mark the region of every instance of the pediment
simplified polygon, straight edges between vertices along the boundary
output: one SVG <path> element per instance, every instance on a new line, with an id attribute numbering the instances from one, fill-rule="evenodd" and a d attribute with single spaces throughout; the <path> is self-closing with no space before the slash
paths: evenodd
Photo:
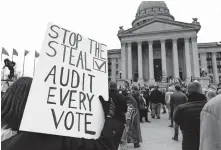
<path id="1" fill-rule="evenodd" d="M 189 28 L 190 29 L 197 29 L 196 25 L 187 23 L 177 22 L 178 21 L 163 20 L 155 19 L 137 27 L 134 27 L 123 32 L 123 34 L 129 34 L 133 33 L 135 34 L 152 32 L 156 32 L 171 31 L 175 31 Z"/>

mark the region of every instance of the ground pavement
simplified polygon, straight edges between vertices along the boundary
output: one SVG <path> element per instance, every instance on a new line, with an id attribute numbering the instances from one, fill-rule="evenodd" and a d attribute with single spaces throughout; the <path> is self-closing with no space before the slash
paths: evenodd
<path id="1" fill-rule="evenodd" d="M 179 130 L 179 141 L 177 142 L 172 140 L 172 137 L 174 133 L 174 129 L 167 126 L 171 123 L 170 122 L 168 119 L 168 114 L 161 114 L 161 119 L 152 119 L 151 117 L 151 123 L 141 123 L 141 129 L 143 141 L 143 143 L 141 143 L 141 148 L 140 146 L 139 150 L 181 150 L 182 138 L 182 134 Z M 128 150 L 134 150 L 134 149 L 132 144 L 128 144 Z"/>

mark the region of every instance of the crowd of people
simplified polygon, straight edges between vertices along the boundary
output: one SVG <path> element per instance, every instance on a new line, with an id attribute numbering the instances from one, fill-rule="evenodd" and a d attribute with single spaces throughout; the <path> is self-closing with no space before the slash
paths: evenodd
<path id="1" fill-rule="evenodd" d="M 105 116 L 105 121 L 103 129 L 99 138 L 95 140 L 91 139 L 76 138 L 19 131 L 19 129 L 32 81 L 32 78 L 26 77 L 21 77 L 9 87 L 2 98 L 1 113 L 2 120 L 1 125 L 2 130 L 1 135 L 2 150 L 9 150 L 20 149 L 27 150 L 31 149 L 38 150 L 42 149 L 53 150 L 61 150 L 65 149 L 80 150 L 108 150 L 127 149 L 127 144 L 132 143 L 135 148 L 139 148 L 142 141 L 142 137 L 140 124 L 146 122 L 151 123 L 149 116 L 153 119 L 161 119 L 161 113 L 168 113 L 168 119 L 169 127 L 174 127 L 174 133 L 173 140 L 178 141 L 179 127 L 182 132 L 183 137 L 182 146 L 183 150 L 221 150 L 221 89 L 213 90 L 215 89 L 208 89 L 206 90 L 201 87 L 200 83 L 196 81 L 190 82 L 187 86 L 183 86 L 177 83 L 166 88 L 161 88 L 158 86 L 150 86 L 140 87 L 134 86 L 117 89 L 117 84 L 113 82 L 110 82 L 109 87 L 109 100 L 105 101 L 102 96 L 99 96 Z"/>
<path id="2" fill-rule="evenodd" d="M 217 149 L 215 150 L 221 149 L 220 138 L 221 140 L 221 120 L 220 116 L 221 108 L 221 89 L 219 88 L 216 89 L 212 86 L 208 86 L 208 89 L 203 88 L 197 80 L 196 80 L 188 84 L 180 84 L 179 82 L 172 84 L 166 88 L 159 88 L 159 86 L 150 86 L 140 87 L 138 84 L 138 87 L 132 85 L 128 88 L 124 87 L 119 90 L 119 94 L 122 94 L 128 103 L 128 107 L 126 117 L 126 126 L 120 144 L 122 149 L 127 149 L 127 143 L 133 143 L 135 148 L 140 147 L 140 143 L 142 142 L 142 138 L 140 130 L 140 123 L 143 123 L 143 119 L 149 123 L 151 122 L 148 116 L 148 112 L 152 112 L 150 115 L 152 119 L 160 119 L 161 113 L 168 113 L 168 118 L 170 121 L 169 127 L 174 128 L 174 135 L 171 140 L 178 141 L 179 127 L 182 132 L 183 137 L 182 148 L 184 150 L 196 150 Z M 207 127 L 212 125 L 212 128 L 205 129 L 207 125 Z M 208 123 L 208 120 L 213 120 L 213 123 Z M 210 103 L 215 103 L 220 105 L 209 104 Z M 210 143 L 208 142 L 207 138 L 210 138 Z M 211 133 L 216 132 L 212 137 Z M 206 142 L 209 146 L 204 146 Z M 205 106 L 208 102 L 209 106 Z M 207 112 L 209 108 L 210 112 Z M 214 113 L 214 116 L 211 114 Z"/>

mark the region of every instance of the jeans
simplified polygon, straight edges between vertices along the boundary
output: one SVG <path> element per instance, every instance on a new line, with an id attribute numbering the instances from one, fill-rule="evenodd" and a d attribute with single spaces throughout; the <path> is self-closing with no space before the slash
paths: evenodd
<path id="1" fill-rule="evenodd" d="M 170 103 L 167 103 L 166 106 L 168 110 L 169 118 L 170 119 L 171 119 L 170 114 L 170 110 L 171 112 L 170 107 Z"/>
<path id="2" fill-rule="evenodd" d="M 161 104 L 159 103 L 156 104 L 152 103 L 152 117 L 155 117 L 155 115 L 158 117 L 160 117 Z"/>

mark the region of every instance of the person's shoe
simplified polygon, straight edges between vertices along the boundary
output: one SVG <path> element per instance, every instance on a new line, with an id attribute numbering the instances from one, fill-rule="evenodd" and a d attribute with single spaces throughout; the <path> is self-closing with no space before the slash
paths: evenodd
<path id="1" fill-rule="evenodd" d="M 140 146 L 140 144 L 138 143 L 134 143 L 134 148 L 139 148 Z"/>
<path id="2" fill-rule="evenodd" d="M 177 137 L 173 137 L 172 138 L 174 141 L 178 141 L 178 138 Z"/>
<path id="3" fill-rule="evenodd" d="M 151 118 L 155 119 L 155 117 L 153 115 Z"/>
<path id="4" fill-rule="evenodd" d="M 169 127 L 173 128 L 173 125 L 169 125 Z"/>
<path id="5" fill-rule="evenodd" d="M 152 121 L 146 120 L 145 121 L 149 123 Z"/>
<path id="6" fill-rule="evenodd" d="M 164 114 L 168 112 L 164 111 L 161 113 Z"/>
<path id="7" fill-rule="evenodd" d="M 143 123 L 143 121 L 140 121 L 140 123 Z"/>
<path id="8" fill-rule="evenodd" d="M 160 119 L 160 117 L 157 117 L 157 119 Z"/>

